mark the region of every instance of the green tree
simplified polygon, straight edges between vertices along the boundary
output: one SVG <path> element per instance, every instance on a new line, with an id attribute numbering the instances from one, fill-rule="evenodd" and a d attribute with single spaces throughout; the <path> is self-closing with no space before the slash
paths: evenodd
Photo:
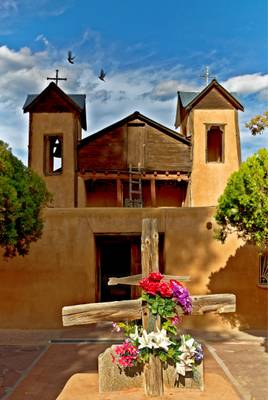
<path id="1" fill-rule="evenodd" d="M 217 210 L 215 218 L 220 227 L 216 231 L 216 238 L 224 242 L 227 237 L 230 233 L 236 232 L 238 236 L 246 241 L 251 240 L 263 251 L 268 245 L 268 150 L 262 149 L 242 163 L 239 171 L 233 173 L 229 179 L 224 192 L 218 200 Z"/>
<path id="2" fill-rule="evenodd" d="M 264 130 L 264 129 L 268 128 L 268 110 L 261 115 L 257 115 L 252 118 L 249 122 L 244 125 L 248 128 L 249 128 L 252 134 L 253 135 L 262 134 Z"/>
<path id="3" fill-rule="evenodd" d="M 28 168 L 12 154 L 11 150 L 5 142 L 0 141 L 0 247 L 4 248 L 4 257 L 12 257 L 18 254 L 23 255 L 28 254 L 30 243 L 41 237 L 43 222 L 41 215 L 41 209 L 50 202 L 51 196 L 47 190 L 44 182 L 38 175 Z"/>

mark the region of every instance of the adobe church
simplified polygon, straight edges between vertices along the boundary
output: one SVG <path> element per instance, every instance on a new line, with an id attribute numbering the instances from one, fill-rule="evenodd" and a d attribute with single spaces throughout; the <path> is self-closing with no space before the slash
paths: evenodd
<path id="1" fill-rule="evenodd" d="M 31 245 L 30 254 L 24 258 L 18 257 L 7 262 L 0 261 L 0 282 L 0 328 L 61 328 L 61 308 L 66 305 L 134 298 L 138 296 L 137 289 L 126 286 L 107 286 L 108 277 L 141 273 L 141 223 L 143 218 L 157 218 L 160 238 L 159 247 L 160 270 L 171 275 L 189 275 L 191 280 L 187 285 L 191 294 L 222 293 L 234 293 L 237 297 L 237 310 L 235 314 L 197 316 L 187 318 L 183 327 L 208 330 L 249 329 L 267 329 L 267 301 L 266 288 L 260 283 L 258 253 L 253 245 L 247 245 L 232 236 L 223 246 L 213 238 L 215 207 L 218 197 L 223 193 L 228 177 L 239 168 L 241 157 L 238 112 L 244 110 L 239 100 L 214 79 L 200 93 L 178 92 L 175 130 L 170 129 L 137 111 L 105 128 L 82 139 L 82 130 L 87 130 L 86 111 L 86 96 L 81 94 L 67 94 L 53 81 L 40 94 L 27 96 L 23 111 L 29 114 L 29 166 L 43 177 L 53 197 L 52 206 L 44 210 L 45 225 L 42 239 Z"/>

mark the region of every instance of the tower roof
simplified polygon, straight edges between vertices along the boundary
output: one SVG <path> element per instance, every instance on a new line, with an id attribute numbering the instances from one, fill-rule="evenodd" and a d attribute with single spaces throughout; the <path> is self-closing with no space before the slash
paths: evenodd
<path id="1" fill-rule="evenodd" d="M 233 107 L 238 110 L 245 111 L 243 106 L 238 99 L 237 94 L 227 91 L 222 85 L 221 86 L 215 78 L 200 92 L 190 92 L 178 91 L 178 101 L 176 118 L 175 125 L 177 127 L 179 126 L 182 118 L 182 114 L 185 115 L 203 99 L 212 89 L 216 89 L 227 102 Z"/>
<path id="2" fill-rule="evenodd" d="M 52 98 L 51 94 L 53 93 L 58 95 L 58 98 L 62 99 L 66 103 L 70 109 L 79 113 L 82 128 L 85 130 L 87 129 L 86 114 L 86 95 L 82 94 L 67 94 L 61 89 L 52 81 L 40 94 L 29 94 L 26 99 L 25 104 L 24 102 L 23 109 L 24 113 L 28 112 L 32 112 L 38 105 L 41 107 L 41 112 L 44 105 L 44 98 Z M 55 109 L 54 112 L 58 112 Z M 55 101 L 55 99 L 52 100 Z"/>

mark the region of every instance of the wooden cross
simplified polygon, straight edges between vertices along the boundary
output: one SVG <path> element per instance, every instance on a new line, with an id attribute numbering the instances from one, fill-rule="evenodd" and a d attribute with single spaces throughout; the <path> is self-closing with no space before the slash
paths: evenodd
<path id="1" fill-rule="evenodd" d="M 160 328 L 160 318 L 155 318 L 150 312 L 147 306 L 143 304 L 141 299 L 129 300 L 78 305 L 62 307 L 63 326 L 69 326 L 87 324 L 105 321 L 112 321 L 133 320 L 142 319 L 143 328 L 148 332 Z M 138 285 L 141 278 L 146 276 L 151 272 L 155 272 L 159 271 L 158 251 L 158 242 L 157 219 L 144 219 L 142 222 L 142 239 L 141 243 L 142 265 L 142 274 L 119 278 L 110 278 L 108 284 L 109 285 L 123 284 Z M 210 312 L 221 313 L 234 312 L 236 307 L 236 302 L 235 295 L 231 294 L 213 294 L 215 295 L 191 296 L 193 305 L 192 315 L 199 315 Z M 145 391 L 148 396 L 159 396 L 163 394 L 163 379 L 162 364 L 159 358 L 151 355 L 148 363 L 146 363 L 144 369 Z M 174 276 L 164 275 L 165 280 L 175 279 L 181 281 L 187 281 L 190 277 L 182 276 Z M 177 310 L 178 314 L 183 314 L 182 310 L 178 305 Z"/>
<path id="2" fill-rule="evenodd" d="M 58 75 L 59 70 L 57 68 L 56 71 L 56 77 L 54 78 L 47 77 L 47 80 L 51 80 L 55 81 L 55 82 L 58 87 L 58 81 L 63 80 L 67 81 L 67 78 L 60 78 Z"/>

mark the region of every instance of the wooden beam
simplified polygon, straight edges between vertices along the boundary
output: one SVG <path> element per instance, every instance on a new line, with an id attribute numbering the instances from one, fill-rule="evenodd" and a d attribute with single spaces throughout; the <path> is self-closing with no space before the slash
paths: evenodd
<path id="1" fill-rule="evenodd" d="M 192 315 L 200 315 L 208 313 L 218 313 L 216 314 L 236 312 L 236 296 L 233 294 L 211 294 L 207 295 L 192 296 L 193 308 Z"/>
<path id="2" fill-rule="evenodd" d="M 63 326 L 70 326 L 88 324 L 95 323 L 103 321 L 119 321 L 140 319 L 141 317 L 142 301 L 139 299 L 135 300 L 128 300 L 109 302 L 94 303 L 77 305 L 63 307 L 62 312 Z"/>
<path id="3" fill-rule="evenodd" d="M 138 275 L 134 275 L 123 277 L 110 277 L 108 281 L 108 285 L 115 285 L 119 284 L 132 285 L 139 285 L 139 282 L 142 278 L 142 274 L 136 274 Z M 182 276 L 168 275 L 164 275 L 163 281 L 168 281 L 172 279 L 177 280 L 183 282 L 190 281 L 190 277 L 188 276 Z"/>
<path id="4" fill-rule="evenodd" d="M 161 173 L 157 173 L 155 176 L 155 173 L 143 172 L 145 173 L 141 174 L 141 179 L 150 181 L 153 177 L 156 180 L 161 180 L 168 181 L 173 180 L 177 181 L 180 180 L 189 181 L 190 178 L 189 178 L 188 174 L 180 174 L 178 177 L 177 173 L 169 173 L 169 175 L 168 175 Z M 118 179 L 118 173 L 106 171 L 107 172 L 97 172 L 93 171 L 95 172 L 88 172 L 80 173 L 79 176 L 84 180 L 114 180 Z M 129 174 L 123 172 L 119 174 L 121 180 L 129 180 Z"/>
<path id="5" fill-rule="evenodd" d="M 88 324 L 104 321 L 117 321 L 141 319 L 142 307 L 142 301 L 139 299 L 135 300 L 128 300 L 111 302 L 95 303 L 69 306 L 63 307 L 62 311 L 63 323 L 64 326 L 70 326 Z M 193 308 L 192 315 L 200 315 L 208 313 L 226 313 L 235 312 L 236 308 L 236 298 L 234 294 L 212 294 L 210 295 L 206 295 L 192 296 L 193 302 Z M 177 310 L 179 314 L 184 314 L 178 305 Z"/>

